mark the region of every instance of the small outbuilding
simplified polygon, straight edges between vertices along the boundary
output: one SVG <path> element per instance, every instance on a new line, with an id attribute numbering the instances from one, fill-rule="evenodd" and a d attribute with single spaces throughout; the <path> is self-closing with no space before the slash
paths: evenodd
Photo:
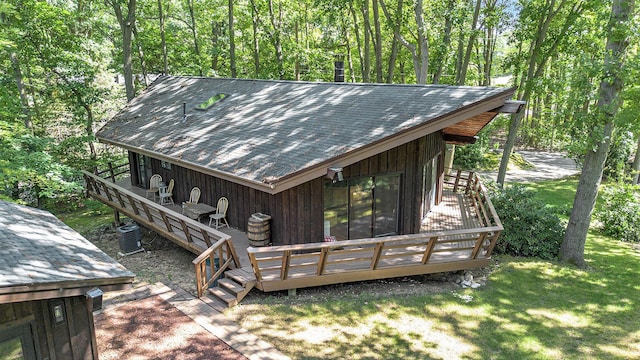
<path id="1" fill-rule="evenodd" d="M 96 340 L 92 312 L 101 308 L 103 292 L 124 289 L 131 286 L 135 275 L 129 271 L 50 213 L 45 211 L 0 200 L 0 359 L 98 359 Z"/>
<path id="2" fill-rule="evenodd" d="M 328 235 L 340 240 L 419 233 L 423 217 L 441 200 L 446 148 L 445 144 L 472 144 L 478 132 L 498 114 L 517 112 L 521 105 L 510 100 L 514 93 L 514 88 L 420 85 L 324 83 L 168 76 L 161 76 L 96 133 L 98 140 L 128 150 L 132 185 L 148 189 L 151 175 L 158 174 L 166 181 L 174 180 L 173 196 L 176 203 L 186 201 L 193 186 L 202 189 L 201 202 L 214 205 L 221 196 L 230 200 L 226 218 L 231 226 L 246 231 L 253 213 L 269 214 L 272 245 L 282 245 L 320 242 Z"/>

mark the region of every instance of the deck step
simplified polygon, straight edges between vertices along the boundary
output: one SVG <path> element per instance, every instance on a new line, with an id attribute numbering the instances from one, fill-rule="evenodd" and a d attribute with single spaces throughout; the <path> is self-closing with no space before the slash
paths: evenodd
<path id="1" fill-rule="evenodd" d="M 244 287 L 247 287 L 248 285 L 253 286 L 256 281 L 255 275 L 252 271 L 250 272 L 242 268 L 236 268 L 238 269 L 233 269 L 225 272 L 225 277 L 232 279 Z"/>
<path id="2" fill-rule="evenodd" d="M 243 292 L 247 289 L 241 285 L 237 283 L 237 282 L 227 278 L 222 278 L 218 280 L 218 286 L 227 290 L 231 293 L 234 294 L 238 294 Z"/>
<path id="3" fill-rule="evenodd" d="M 230 307 L 229 306 L 226 302 L 225 302 L 219 298 L 214 296 L 204 296 L 199 299 L 215 310 L 222 313 L 223 312 Z"/>
<path id="4" fill-rule="evenodd" d="M 227 307 L 231 307 L 237 305 L 238 301 L 236 297 L 230 293 L 221 288 L 222 287 L 217 286 L 217 287 L 211 288 L 210 287 L 209 292 L 215 297 L 222 300 L 223 301 L 227 304 Z"/>

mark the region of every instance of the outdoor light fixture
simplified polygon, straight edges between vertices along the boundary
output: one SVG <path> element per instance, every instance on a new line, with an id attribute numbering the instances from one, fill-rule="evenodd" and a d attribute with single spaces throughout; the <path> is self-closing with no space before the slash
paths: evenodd
<path id="1" fill-rule="evenodd" d="M 60 302 L 55 302 L 57 303 L 52 303 L 50 306 L 50 310 L 54 325 L 59 325 L 65 322 L 65 316 L 64 303 Z"/>
<path id="2" fill-rule="evenodd" d="M 341 167 L 331 167 L 327 169 L 327 173 L 326 177 L 331 180 L 334 182 L 332 183 L 340 182 L 344 180 L 343 173 L 343 168 Z"/>
<path id="3" fill-rule="evenodd" d="M 86 297 L 91 300 L 92 313 L 93 312 L 98 311 L 102 309 L 103 291 L 100 289 L 96 287 L 86 292 Z"/>

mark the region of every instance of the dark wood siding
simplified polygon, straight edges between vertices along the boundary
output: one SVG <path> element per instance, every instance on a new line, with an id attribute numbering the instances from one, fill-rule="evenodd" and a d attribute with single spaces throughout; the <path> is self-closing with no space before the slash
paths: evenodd
<path id="1" fill-rule="evenodd" d="M 172 164 L 171 170 L 163 169 L 159 160 L 153 159 L 152 164 L 153 173 L 159 173 L 167 183 L 172 177 L 175 181 L 174 200 L 177 205 L 188 199 L 191 190 L 195 185 L 202 190 L 200 201 L 215 206 L 219 198 L 223 196 L 228 197 L 230 204 L 226 218 L 231 226 L 246 231 L 249 218 L 253 213 L 262 212 L 273 216 L 270 224 L 273 244 L 278 245 L 317 242 L 321 241 L 324 232 L 323 217 L 323 188 L 328 179 L 319 178 L 273 195 Z M 417 233 L 420 229 L 423 176 L 424 166 L 432 159 L 445 151 L 445 144 L 441 134 L 437 132 L 378 154 L 344 168 L 343 173 L 345 178 L 378 175 L 388 173 L 399 173 L 401 177 L 399 228 L 401 234 Z M 442 165 L 438 165 L 438 172 L 442 174 Z"/>
<path id="2" fill-rule="evenodd" d="M 30 301 L 6 304 L 0 304 L 0 327 L 6 332 L 22 327 L 30 327 L 33 335 L 33 344 L 37 358 L 78 359 L 98 359 L 97 347 L 95 341 L 95 332 L 93 320 L 93 316 L 88 308 L 87 301 L 84 296 L 71 297 L 47 300 Z M 64 307 L 65 321 L 59 325 L 54 324 L 50 309 L 53 304 L 60 304 Z"/>

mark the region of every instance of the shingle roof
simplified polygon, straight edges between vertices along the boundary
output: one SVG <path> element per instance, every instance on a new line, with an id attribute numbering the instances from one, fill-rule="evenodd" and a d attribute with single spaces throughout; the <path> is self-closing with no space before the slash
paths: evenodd
<path id="1" fill-rule="evenodd" d="M 135 275 L 111 258 L 82 236 L 70 228 L 50 213 L 45 211 L 0 200 L 0 293 L 12 292 L 11 288 L 15 288 L 22 292 L 30 287 L 47 288 L 57 288 L 59 284 L 64 283 L 66 287 L 73 287 L 85 283 L 100 285 L 131 283 Z"/>
<path id="2" fill-rule="evenodd" d="M 152 154 L 259 183 L 270 183 L 317 165 L 330 162 L 346 154 L 486 101 L 500 99 L 500 105 L 513 95 L 513 89 L 484 87 L 334 83 L 322 83 L 162 76 L 96 133 L 100 140 L 144 153 Z M 207 111 L 195 110 L 196 106 L 217 93 L 225 93 L 231 95 Z M 183 122 L 183 103 L 186 103 L 187 119 Z"/>

